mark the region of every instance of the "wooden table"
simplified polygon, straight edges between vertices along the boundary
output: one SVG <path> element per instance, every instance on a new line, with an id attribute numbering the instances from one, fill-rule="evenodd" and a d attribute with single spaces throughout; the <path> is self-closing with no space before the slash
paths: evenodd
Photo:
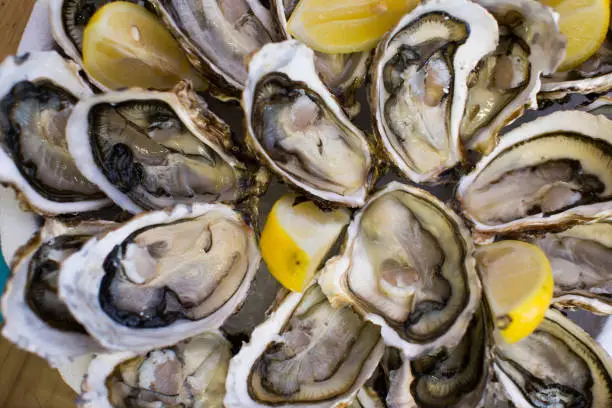
<path id="1" fill-rule="evenodd" d="M 0 338 L 0 407 L 5 408 L 71 408 L 75 406 L 74 402 L 76 395 L 62 380 L 57 371 L 50 368 L 44 360 L 32 354 L 22 351 L 3 338 Z M 0 61 L 7 56 L 15 53 L 21 36 L 30 14 L 34 0 L 0 0 Z"/>

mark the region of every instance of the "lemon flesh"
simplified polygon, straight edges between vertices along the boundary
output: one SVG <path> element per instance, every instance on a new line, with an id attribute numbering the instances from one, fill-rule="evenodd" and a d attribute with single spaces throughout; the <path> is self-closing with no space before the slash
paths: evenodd
<path id="1" fill-rule="evenodd" d="M 407 13 L 416 7 L 421 2 L 417 0 L 301 0 L 290 17 L 287 27 L 289 32 L 292 36 L 308 45 L 316 51 L 327 53 L 348 53 L 366 51 L 374 47 L 385 33 L 389 30 Z"/>
<path id="2" fill-rule="evenodd" d="M 481 247 L 476 252 L 478 268 L 483 284 L 486 297 L 495 319 L 495 323 L 505 341 L 509 343 L 514 343 L 527 336 L 534 331 L 543 319 L 553 297 L 553 276 L 550 264 L 546 256 L 537 246 L 519 241 L 512 241 L 508 240 Z"/>
<path id="3" fill-rule="evenodd" d="M 269 214 L 260 239 L 260 246 L 263 258 L 270 272 L 282 285 L 291 290 L 299 292 L 303 290 L 312 279 L 324 258 L 338 238 L 344 227 L 348 224 L 350 217 L 349 211 L 342 209 L 327 212 L 323 211 L 310 201 L 296 202 L 296 195 L 285 195 L 277 201 Z"/>
<path id="4" fill-rule="evenodd" d="M 143 7 L 136 4 L 118 1 L 106 4 L 94 14 L 84 30 L 83 43 L 83 63 L 86 70 L 96 81 L 111 89 L 130 87 L 139 87 L 163 90 L 170 89 L 182 79 L 189 79 L 197 89 L 205 89 L 204 83 L 194 70 L 177 42 L 156 17 Z"/>
<path id="5" fill-rule="evenodd" d="M 606 38 L 610 21 L 610 0 L 541 0 L 542 3 L 554 9 L 559 15 L 559 30 L 567 37 L 567 48 L 565 58 L 557 71 L 566 71 L 574 68 L 581 64 L 597 52 Z"/>

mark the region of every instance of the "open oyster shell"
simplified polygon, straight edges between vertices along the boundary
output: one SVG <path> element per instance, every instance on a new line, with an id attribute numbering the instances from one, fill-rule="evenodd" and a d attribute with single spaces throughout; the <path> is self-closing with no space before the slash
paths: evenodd
<path id="1" fill-rule="evenodd" d="M 7 57 L 0 67 L 0 181 L 15 188 L 21 201 L 38 213 L 50 215 L 90 211 L 104 207 L 110 202 L 101 191 L 81 174 L 68 151 L 65 138 L 66 121 L 79 99 L 88 97 L 93 93 L 79 75 L 77 65 L 65 60 L 54 51 L 33 53 L 18 57 Z"/>
<path id="2" fill-rule="evenodd" d="M 260 256 L 253 231 L 246 225 L 239 214 L 224 204 L 199 204 L 191 206 L 180 205 L 171 210 L 152 212 L 139 215 L 102 237 L 93 239 L 63 263 L 60 275 L 60 295 L 75 317 L 95 339 L 110 350 L 142 352 L 152 348 L 170 345 L 206 330 L 218 328 L 240 305 L 244 299 L 260 263 Z"/>
<path id="3" fill-rule="evenodd" d="M 549 233 L 530 240 L 542 249 L 549 259 L 553 273 L 555 286 L 553 302 L 558 306 L 573 308 L 580 307 L 599 314 L 612 314 L 612 220 L 601 222 L 575 226 L 565 231 L 557 233 Z"/>
<path id="4" fill-rule="evenodd" d="M 318 286 L 314 284 L 302 293 L 290 293 L 272 311 L 269 317 L 253 331 L 250 340 L 231 361 L 226 385 L 227 389 L 225 404 L 226 408 L 245 408 L 282 406 L 287 407 L 293 406 L 305 408 L 341 407 L 348 405 L 374 371 L 383 354 L 384 348 L 379 329 L 373 324 L 363 320 L 359 314 L 349 306 L 334 309 Z"/>
<path id="5" fill-rule="evenodd" d="M 372 80 L 370 90 L 370 103 L 377 133 L 388 156 L 404 175 L 417 183 L 437 181 L 443 173 L 461 160 L 460 127 L 468 98 L 468 81 L 471 73 L 485 56 L 497 48 L 499 33 L 496 21 L 484 8 L 470 1 L 464 0 L 447 1 L 433 0 L 419 6 L 402 18 L 395 28 L 382 39 L 378 46 L 372 67 Z"/>
<path id="6" fill-rule="evenodd" d="M 319 283 L 333 305 L 351 304 L 366 315 L 368 319 L 382 327 L 382 335 L 387 345 L 399 348 L 408 359 L 426 354 L 444 346 L 453 347 L 460 341 L 480 300 L 481 288 L 475 268 L 472 240 L 461 219 L 435 197 L 420 189 L 393 182 L 370 198 L 364 207 L 357 212 L 348 228 L 347 239 L 342 253 L 327 262 L 319 277 Z"/>
<path id="7" fill-rule="evenodd" d="M 557 24 L 557 15 L 549 8 L 542 5 L 535 0 L 475 0 L 486 9 L 497 19 L 500 31 L 499 44 L 494 52 L 483 59 L 468 78 L 468 100 L 461 124 L 460 134 L 463 145 L 468 149 L 488 153 L 495 147 L 500 130 L 521 115 L 525 108 L 538 109 L 537 97 L 541 84 L 541 75 L 553 74 L 564 58 L 566 42 L 565 38 L 559 31 Z"/>
<path id="8" fill-rule="evenodd" d="M 219 99 L 239 99 L 240 92 L 244 89 L 247 77 L 247 61 L 249 56 L 267 43 L 278 41 L 281 37 L 269 11 L 257 0 L 203 0 L 197 1 L 175 0 L 149 0 L 168 28 L 182 46 L 191 62 L 211 83 L 210 92 Z"/>
<path id="9" fill-rule="evenodd" d="M 139 355 L 129 352 L 98 355 L 90 364 L 87 375 L 82 386 L 82 393 L 78 402 L 80 408 L 107 408 L 176 406 L 218 408 L 223 408 L 223 400 L 225 393 L 225 383 L 231 352 L 231 345 L 220 332 L 210 331 L 196 336 L 172 346 L 153 350 L 145 355 Z"/>
<path id="10" fill-rule="evenodd" d="M 360 105 L 356 98 L 356 90 L 364 84 L 368 68 L 368 63 L 371 57 L 371 52 L 360 52 L 348 54 L 330 54 L 315 52 L 315 66 L 320 77 L 325 84 L 338 99 L 351 117 L 355 117 L 360 112 Z M 291 39 L 292 37 L 287 30 L 287 22 L 299 0 L 271 0 L 271 11 L 278 23 L 285 39 Z"/>
<path id="11" fill-rule="evenodd" d="M 44 358 L 54 367 L 68 363 L 74 358 L 90 352 L 99 352 L 104 349 L 90 337 L 85 330 L 70 314 L 67 307 L 59 298 L 57 291 L 59 271 L 64 260 L 83 246 L 92 236 L 101 234 L 117 225 L 113 222 L 97 221 L 87 221 L 72 225 L 50 219 L 29 242 L 19 250 L 12 264 L 12 275 L 2 299 L 2 312 L 6 321 L 1 333 L 19 346 Z"/>
<path id="12" fill-rule="evenodd" d="M 362 206 L 375 176 L 372 156 L 366 136 L 347 118 L 337 101 L 321 81 L 315 70 L 313 50 L 293 39 L 282 42 L 264 46 L 252 59 L 249 65 L 249 75 L 242 101 L 247 127 L 247 141 L 258 156 L 276 173 L 285 180 L 314 197 L 352 207 Z"/>
<path id="13" fill-rule="evenodd" d="M 171 92 L 146 91 L 136 88 L 124 91 L 107 93 L 81 101 L 75 108 L 68 122 L 67 129 L 68 145 L 79 169 L 89 180 L 97 185 L 119 206 L 132 213 L 163 208 L 176 204 L 217 201 L 226 202 L 237 202 L 251 194 L 257 194 L 264 190 L 268 180 L 264 170 L 253 173 L 230 153 L 231 143 L 229 127 L 208 109 L 203 99 L 191 90 L 187 83 L 181 83 Z"/>
<path id="14" fill-rule="evenodd" d="M 598 343 L 579 327 L 554 309 L 550 309 L 536 331 L 518 343 L 510 344 L 498 341 L 493 348 L 494 362 L 493 367 L 508 396 L 517 407 L 567 406 L 578 407 L 612 407 L 612 362 L 607 354 Z"/>
<path id="15" fill-rule="evenodd" d="M 416 359 L 411 361 L 405 360 L 400 369 L 391 373 L 390 388 L 387 397 L 387 405 L 391 408 L 401 408 L 424 407 L 432 408 L 475 407 L 481 399 L 489 377 L 488 371 L 490 363 L 488 349 L 488 341 L 489 335 L 485 321 L 485 313 L 480 309 L 475 314 L 462 339 L 455 347 L 444 347 L 431 354 Z"/>
<path id="16" fill-rule="evenodd" d="M 481 160 L 470 174 L 462 178 L 457 188 L 457 198 L 461 204 L 465 215 L 482 236 L 530 230 L 545 230 L 558 229 L 574 224 L 612 217 L 612 157 L 612 122 L 603 116 L 577 111 L 560 111 L 536 119 L 517 128 L 506 134 L 495 149 Z"/>

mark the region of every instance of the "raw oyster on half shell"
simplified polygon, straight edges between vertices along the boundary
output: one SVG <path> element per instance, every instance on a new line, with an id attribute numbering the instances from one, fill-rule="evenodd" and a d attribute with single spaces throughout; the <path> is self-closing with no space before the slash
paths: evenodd
<path id="1" fill-rule="evenodd" d="M 172 209 L 141 214 L 100 238 L 93 238 L 80 250 L 63 263 L 60 273 L 60 296 L 75 317 L 97 341 L 110 350 L 143 352 L 153 348 L 167 346 L 207 330 L 218 328 L 243 302 L 260 263 L 260 256 L 253 231 L 234 210 L 223 204 L 199 204 L 191 206 L 178 205 Z"/>
<path id="2" fill-rule="evenodd" d="M 292 185 L 316 198 L 352 207 L 358 207 L 362 205 L 374 179 L 374 166 L 369 144 L 364 134 L 347 118 L 337 101 L 324 85 L 315 70 L 313 50 L 293 39 L 282 42 L 264 46 L 252 59 L 249 65 L 249 75 L 243 96 L 242 103 L 246 117 L 247 141 L 258 156 L 277 174 Z"/>
<path id="3" fill-rule="evenodd" d="M 612 220 L 601 222 L 575 226 L 565 231 L 556 233 L 549 233 L 535 238 L 530 241 L 542 249 L 550 261 L 553 273 L 555 286 L 553 302 L 558 306 L 569 307 L 581 307 L 593 312 L 608 315 L 612 314 Z"/>
<path id="4" fill-rule="evenodd" d="M 314 284 L 302 293 L 290 293 L 271 312 L 270 316 L 253 331 L 250 340 L 231 361 L 226 385 L 227 389 L 225 404 L 226 408 L 248 408 L 276 406 L 310 408 L 343 407 L 349 404 L 375 370 L 383 354 L 384 347 L 379 328 L 364 319 L 350 306 L 335 308 L 328 302 L 318 285 Z"/>
<path id="5" fill-rule="evenodd" d="M 558 28 L 555 15 L 550 8 L 543 6 L 535 0 L 477 0 L 476 2 L 487 9 L 497 20 L 500 32 L 499 44 L 494 52 L 482 59 L 476 68 L 468 77 L 468 98 L 460 129 L 461 140 L 465 148 L 488 153 L 495 147 L 500 130 L 521 115 L 525 108 L 538 109 L 537 97 L 541 84 L 541 75 L 553 74 L 564 58 L 566 41 Z"/>
<path id="6" fill-rule="evenodd" d="M 14 342 L 20 347 L 37 354 L 47 360 L 51 366 L 56 367 L 69 362 L 73 359 L 86 353 L 103 351 L 102 347 L 92 339 L 71 314 L 65 304 L 59 297 L 58 290 L 59 272 L 64 261 L 83 246 L 91 237 L 104 233 L 117 225 L 113 222 L 97 221 L 85 221 L 73 225 L 50 219 L 45 224 L 37 235 L 18 251 L 11 267 L 12 275 L 2 299 L 2 313 L 5 319 L 5 324 L 2 330 L 2 335 Z"/>
<path id="7" fill-rule="evenodd" d="M 160 209 L 177 204 L 187 204 L 199 202 L 235 202 L 262 191 L 267 183 L 266 171 L 250 171 L 231 154 L 231 137 L 228 125 L 210 111 L 202 98 L 192 91 L 188 84 L 182 82 L 171 92 L 159 92 L 136 89 L 107 93 L 81 101 L 75 108 L 68 122 L 67 129 L 68 145 L 80 171 L 92 182 L 99 186 L 119 206 L 132 213 Z"/>
<path id="8" fill-rule="evenodd" d="M 66 124 L 69 116 L 80 99 L 89 97 L 93 93 L 78 74 L 79 68 L 73 63 L 65 60 L 54 51 L 26 54 L 20 57 L 7 57 L 0 67 L 0 182 L 11 185 L 18 191 L 19 198 L 31 209 L 39 213 L 51 215 L 92 211 L 110 204 L 104 193 L 82 175 L 68 151 L 66 139 Z"/>
<path id="9" fill-rule="evenodd" d="M 212 86 L 209 90 L 213 95 L 221 99 L 239 99 L 240 93 L 244 88 L 247 78 L 247 63 L 250 56 L 265 44 L 280 40 L 281 36 L 268 10 L 257 0 L 200 0 L 196 1 L 178 0 L 149 0 L 168 28 L 179 42 L 194 66 L 210 81 Z"/>
<path id="10" fill-rule="evenodd" d="M 481 288 L 475 268 L 472 240 L 461 219 L 435 197 L 420 189 L 393 182 L 370 198 L 364 207 L 357 212 L 348 228 L 347 239 L 342 253 L 327 262 L 319 277 L 319 283 L 333 305 L 351 304 L 373 322 L 382 326 L 382 335 L 387 345 L 399 348 L 408 359 L 428 354 L 443 346 L 453 347 L 459 343 L 480 301 Z"/>
<path id="11" fill-rule="evenodd" d="M 433 0 L 422 4 L 401 19 L 397 26 L 382 39 L 377 48 L 372 68 L 372 79 L 370 89 L 370 103 L 376 130 L 386 153 L 403 175 L 418 183 L 438 181 L 444 172 L 456 165 L 462 158 L 460 140 L 461 123 L 468 101 L 468 83 L 473 77 L 471 73 L 485 56 L 495 51 L 498 44 L 499 31 L 495 19 L 482 7 L 470 1 L 464 0 L 445 1 Z"/>
<path id="12" fill-rule="evenodd" d="M 559 229 L 573 224 L 609 218 L 612 214 L 612 122 L 604 116 L 577 111 L 560 111 L 536 119 L 521 126 L 504 135 L 499 145 L 479 162 L 471 173 L 461 179 L 456 194 L 465 215 L 473 224 L 475 230 L 486 235 L 503 234 L 520 231 Z"/>
<path id="13" fill-rule="evenodd" d="M 493 367 L 510 400 L 518 407 L 534 408 L 541 407 L 585 407 L 602 408 L 612 406 L 612 362 L 609 356 L 598 343 L 579 327 L 557 311 L 550 309 L 542 322 L 532 334 L 517 343 L 509 344 L 502 341 L 496 342 L 493 348 L 494 363 Z"/>
<path id="14" fill-rule="evenodd" d="M 98 355 L 90 364 L 79 401 L 79 408 L 170 407 L 182 407 L 223 408 L 223 399 L 225 395 L 225 383 L 231 352 L 231 345 L 218 331 L 210 331 L 193 337 L 175 345 L 153 350 L 144 355 L 125 352 Z"/>

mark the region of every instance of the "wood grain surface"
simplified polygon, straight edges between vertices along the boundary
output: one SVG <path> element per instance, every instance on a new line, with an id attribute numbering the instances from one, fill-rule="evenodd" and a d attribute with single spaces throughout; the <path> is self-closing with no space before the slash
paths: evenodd
<path id="1" fill-rule="evenodd" d="M 34 355 L 21 350 L 14 346 L 4 338 L 0 337 L 0 408 L 73 408 L 76 395 L 63 381 L 57 371 L 49 367 L 45 361 Z M 0 0 L 0 62 L 8 55 L 14 54 L 30 14 L 34 0 Z"/>

